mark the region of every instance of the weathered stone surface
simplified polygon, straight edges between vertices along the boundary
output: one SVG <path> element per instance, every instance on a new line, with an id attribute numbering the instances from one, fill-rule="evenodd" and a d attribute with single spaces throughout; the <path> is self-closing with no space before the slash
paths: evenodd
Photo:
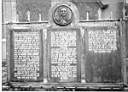
<path id="1" fill-rule="evenodd" d="M 41 20 L 43 21 L 47 21 L 48 19 L 48 13 L 51 6 L 51 1 L 49 0 L 18 0 L 17 3 L 17 12 L 19 16 L 19 21 L 21 22 L 23 22 L 27 21 L 27 13 L 26 15 L 27 11 L 30 11 L 30 21 L 39 21 L 39 14 L 41 14 Z"/>
<path id="2" fill-rule="evenodd" d="M 122 68 L 121 61 L 122 63 L 121 56 L 120 41 L 118 37 L 119 37 L 119 30 L 115 28 L 113 30 L 113 27 L 110 28 L 106 27 L 98 28 L 93 27 L 92 29 L 86 29 L 88 30 L 88 34 L 85 34 L 86 37 L 88 37 L 88 43 L 90 43 L 85 45 L 88 47 L 85 47 L 89 49 L 83 52 L 88 53 L 84 55 L 86 59 L 83 60 L 87 63 L 85 63 L 86 81 L 86 82 L 91 83 L 117 83 L 121 82 L 121 66 Z"/>
<path id="3" fill-rule="evenodd" d="M 39 65 L 40 67 L 39 62 L 40 46 L 40 39 L 39 32 L 14 32 L 14 70 L 15 74 L 14 72 L 14 77 L 18 79 L 32 79 L 37 80 L 37 77 L 39 77 Z"/>
<path id="4" fill-rule="evenodd" d="M 55 79 L 56 77 L 58 80 L 58 82 L 64 82 L 75 81 L 77 77 L 77 57 L 76 42 L 76 32 L 74 31 L 69 31 L 71 32 L 65 31 L 57 31 L 55 32 L 51 32 L 51 77 Z"/>
<path id="5" fill-rule="evenodd" d="M 116 30 L 112 29 L 112 30 L 107 29 L 109 30 L 94 30 L 96 31 L 92 30 L 89 30 L 88 33 L 88 37 L 89 41 L 88 39 L 89 47 L 89 51 L 92 51 L 102 53 L 103 52 L 104 53 L 113 51 L 117 50 L 117 43 L 116 32 L 117 34 Z"/>

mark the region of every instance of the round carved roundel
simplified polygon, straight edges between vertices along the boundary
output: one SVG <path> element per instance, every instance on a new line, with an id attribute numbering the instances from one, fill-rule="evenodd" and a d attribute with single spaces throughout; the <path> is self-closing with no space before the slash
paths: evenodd
<path id="1" fill-rule="evenodd" d="M 65 26 L 71 23 L 72 21 L 73 15 L 72 10 L 68 7 L 64 5 L 60 5 L 62 6 L 57 7 L 54 12 L 53 15 L 53 19 L 56 24 L 61 26 Z"/>

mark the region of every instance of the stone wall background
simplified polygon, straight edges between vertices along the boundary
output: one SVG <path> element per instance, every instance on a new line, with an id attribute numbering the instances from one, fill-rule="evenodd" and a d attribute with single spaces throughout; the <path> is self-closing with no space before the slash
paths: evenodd
<path id="1" fill-rule="evenodd" d="M 55 4 L 53 3 L 60 1 L 60 0 L 3 0 L 3 7 L 2 5 L 3 15 L 2 13 L 3 17 L 2 22 L 5 23 L 15 22 L 19 20 L 21 22 L 27 22 L 27 11 L 30 11 L 30 21 L 39 21 L 39 14 L 41 14 L 41 20 L 44 21 L 48 21 L 48 13 L 51 6 Z M 65 0 L 61 0 L 61 1 L 65 2 L 69 1 L 76 5 L 79 11 L 80 19 L 81 20 L 86 20 L 87 14 L 88 11 L 89 13 L 89 20 L 98 20 L 98 11 L 100 7 L 97 3 L 98 0 Z M 122 18 L 122 12 L 123 4 L 123 0 L 101 0 L 104 5 L 108 4 L 107 5 L 109 6 L 105 9 L 101 9 L 101 15 L 102 19 L 106 20 L 107 19 L 118 19 Z M 3 25 L 2 37 L 5 38 L 6 38 L 6 25 Z"/>
<path id="2" fill-rule="evenodd" d="M 41 14 L 41 17 L 42 21 L 47 21 L 48 19 L 48 13 L 51 6 L 51 1 L 49 0 L 17 0 L 16 11 L 19 16 L 19 21 L 23 22 L 27 21 L 27 11 L 30 11 L 30 21 L 39 21 L 39 14 Z"/>
<path id="3" fill-rule="evenodd" d="M 30 21 L 38 21 L 39 19 L 39 14 L 41 14 L 41 17 L 42 21 L 48 21 L 48 12 L 52 4 L 52 1 L 56 2 L 56 0 L 3 0 L 3 4 L 2 8 L 3 12 L 3 18 L 2 22 L 5 23 L 12 22 L 16 22 L 17 18 L 17 14 L 19 19 L 19 21 L 22 22 L 27 22 L 27 12 L 29 9 L 30 13 Z M 86 20 L 86 13 L 89 12 L 89 19 L 92 20 L 97 20 L 98 18 L 98 9 L 100 8 L 98 4 L 95 2 L 98 0 L 67 0 L 70 1 L 77 6 L 80 14 L 80 20 Z M 122 1 L 124 0 L 100 0 L 104 3 L 102 4 L 108 4 L 108 8 L 107 8 L 104 10 L 102 10 L 102 19 L 117 19 L 122 18 Z M 3 64 L 2 62 L 3 69 L 2 67 L 3 73 L 3 78 L 4 78 L 3 82 L 7 82 L 6 81 L 7 78 L 4 76 L 7 76 L 6 61 L 6 25 L 3 25 L 2 36 L 2 58 Z M 125 45 L 128 47 L 127 44 Z M 128 31 L 127 34 L 128 36 Z M 126 49 L 128 50 L 128 48 Z"/>

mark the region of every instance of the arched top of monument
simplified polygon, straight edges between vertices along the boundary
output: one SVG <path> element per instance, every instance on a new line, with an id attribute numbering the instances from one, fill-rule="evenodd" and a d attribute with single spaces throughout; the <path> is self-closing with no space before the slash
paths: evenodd
<path id="1" fill-rule="evenodd" d="M 79 13 L 77 8 L 73 3 L 69 2 L 57 2 L 56 4 L 52 5 L 52 6 L 49 11 L 49 24 L 53 26 L 53 25 L 56 26 L 66 26 L 77 25 L 79 21 Z"/>

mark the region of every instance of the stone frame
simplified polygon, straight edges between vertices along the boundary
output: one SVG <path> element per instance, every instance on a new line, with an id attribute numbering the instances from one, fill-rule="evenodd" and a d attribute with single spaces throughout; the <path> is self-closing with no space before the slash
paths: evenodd
<path id="1" fill-rule="evenodd" d="M 49 13 L 49 18 L 48 22 L 49 20 L 49 25 L 54 26 L 59 26 L 54 23 L 52 15 L 57 7 L 64 5 L 68 7 L 72 10 L 74 16 L 73 17 L 72 23 L 66 27 L 68 27 L 73 26 L 78 24 L 79 22 L 79 12 L 77 8 L 73 3 L 69 2 L 61 2 L 57 3 L 53 6 L 50 8 Z"/>
<path id="2" fill-rule="evenodd" d="M 43 38 L 42 40 L 43 33 L 41 29 L 35 29 L 31 27 L 26 26 L 28 27 L 23 26 L 19 27 L 17 26 L 13 28 L 14 27 L 10 25 L 7 32 L 8 33 L 7 36 L 7 42 L 10 42 L 7 44 L 8 54 L 9 54 L 7 62 L 8 64 L 8 81 L 11 82 L 19 82 L 23 80 L 18 80 L 16 79 L 15 81 L 14 76 L 14 72 L 13 74 L 14 70 L 13 72 L 14 63 L 13 65 L 14 59 L 13 61 L 14 57 L 14 53 L 13 55 L 14 51 L 13 53 L 14 44 L 13 39 L 14 41 L 13 32 L 17 31 L 22 32 L 23 31 L 24 32 L 28 32 L 35 31 L 33 30 L 39 31 L 40 35 L 39 33 L 40 38 L 39 36 L 40 42 L 39 41 L 40 45 L 39 60 L 40 65 L 39 68 L 39 73 L 40 75 L 37 80 L 33 80 L 29 79 L 31 80 L 25 80 L 28 82 L 34 82 L 43 81 L 43 70 L 44 70 L 42 66 L 43 66 L 44 62 L 43 61 L 43 52 L 44 54 L 43 47 Z"/>
<path id="3" fill-rule="evenodd" d="M 76 46 L 77 44 L 76 49 L 78 54 L 77 55 L 78 64 L 77 65 L 77 78 L 76 82 L 80 83 L 81 81 L 81 65 L 83 64 L 81 60 L 81 51 L 82 53 L 81 48 L 82 48 L 81 45 L 82 44 L 81 39 L 80 29 L 78 28 L 71 28 L 73 27 L 69 28 L 70 27 L 66 28 L 49 28 L 47 32 L 48 36 L 47 43 L 47 53 L 48 51 L 47 55 L 48 69 L 47 73 L 48 71 L 48 81 L 51 82 L 53 81 L 51 81 L 50 72 L 50 61 L 51 63 L 50 59 L 51 60 L 49 56 L 50 56 L 49 52 L 50 54 L 50 42 L 49 44 L 50 40 L 50 36 L 49 33 L 52 32 L 61 30 L 62 32 L 63 30 L 66 31 L 64 30 L 71 32 L 72 31 L 76 31 Z M 64 83 L 62 82 L 61 82 L 59 83 Z"/>

